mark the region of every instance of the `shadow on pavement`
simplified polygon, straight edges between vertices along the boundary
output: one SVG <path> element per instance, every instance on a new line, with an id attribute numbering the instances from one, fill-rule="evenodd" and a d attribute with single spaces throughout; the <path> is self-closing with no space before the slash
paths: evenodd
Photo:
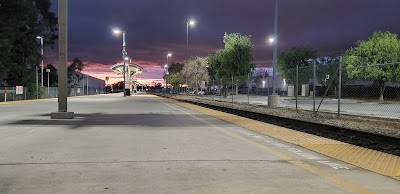
<path id="1" fill-rule="evenodd" d="M 177 115 L 169 113 L 160 113 L 138 114 L 114 114 L 95 113 L 91 114 L 75 114 L 75 119 L 69 120 L 51 120 L 49 114 L 41 115 L 35 115 L 42 117 L 48 117 L 44 119 L 31 119 L 16 121 L 7 124 L 12 125 L 37 125 L 70 126 L 70 129 L 78 129 L 83 127 L 96 126 L 110 126 L 110 128 L 113 126 L 137 126 L 160 127 L 178 127 L 201 126 L 205 126 L 205 124 L 199 121 L 188 115 Z M 198 115 L 196 117 L 207 119 L 211 118 L 204 115 Z"/>

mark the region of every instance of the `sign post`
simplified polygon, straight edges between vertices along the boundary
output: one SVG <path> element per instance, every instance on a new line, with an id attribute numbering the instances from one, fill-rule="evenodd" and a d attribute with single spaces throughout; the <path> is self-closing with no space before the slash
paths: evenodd
<path id="1" fill-rule="evenodd" d="M 4 95 L 5 99 L 5 102 L 7 102 L 7 89 L 8 88 L 4 87 L 4 93 L 5 97 Z"/>

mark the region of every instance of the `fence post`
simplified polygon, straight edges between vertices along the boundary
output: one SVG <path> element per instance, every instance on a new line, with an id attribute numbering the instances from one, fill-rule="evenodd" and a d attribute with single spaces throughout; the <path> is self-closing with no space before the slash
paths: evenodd
<path id="1" fill-rule="evenodd" d="M 214 94 L 215 90 L 215 81 L 213 78 L 213 86 L 212 90 L 213 102 L 215 99 L 215 92 Z"/>
<path id="2" fill-rule="evenodd" d="M 342 84 L 342 68 L 343 58 L 341 55 L 340 58 L 339 69 L 338 84 L 338 113 L 339 117 L 341 113 L 341 100 Z"/>
<path id="3" fill-rule="evenodd" d="M 4 87 L 4 92 L 5 102 L 7 102 L 7 89 L 8 88 Z"/>
<path id="4" fill-rule="evenodd" d="M 27 91 L 26 87 L 24 87 L 24 94 L 25 100 L 27 100 L 26 95 L 26 91 Z"/>
<path id="5" fill-rule="evenodd" d="M 231 87 L 232 85 L 232 90 L 234 90 L 234 82 L 233 84 L 234 80 L 234 78 L 232 75 L 232 82 Z M 233 94 L 231 94 L 232 98 L 232 103 L 233 105 L 234 97 L 233 99 Z M 232 93 L 233 93 L 233 92 L 232 91 Z"/>
<path id="6" fill-rule="evenodd" d="M 272 76 L 269 76 L 267 77 L 268 81 L 268 90 L 267 88 L 268 93 L 267 96 L 271 95 L 270 94 L 270 77 Z M 265 89 L 264 87 L 263 92 L 264 93 L 265 92 L 264 88 Z"/>
<path id="7" fill-rule="evenodd" d="M 314 60 L 313 65 L 313 110 L 315 114 L 316 112 L 316 86 L 317 82 L 316 77 L 317 79 L 316 72 L 316 60 Z"/>
<path id="8" fill-rule="evenodd" d="M 36 99 L 39 99 L 38 93 L 39 95 L 38 88 L 38 67 L 37 66 L 35 67 L 36 71 Z"/>
<path id="9" fill-rule="evenodd" d="M 295 99 L 296 103 L 296 110 L 298 110 L 298 101 L 299 85 L 299 66 L 297 63 L 296 70 L 296 87 L 295 92 L 296 92 L 295 97 L 296 101 Z"/>
<path id="10" fill-rule="evenodd" d="M 222 101 L 222 77 L 220 80 L 220 101 Z"/>
<path id="11" fill-rule="evenodd" d="M 14 102 L 15 100 L 14 96 L 16 95 L 14 95 L 15 91 L 15 87 L 13 87 L 12 98 Z"/>
<path id="12" fill-rule="evenodd" d="M 250 104 L 249 97 L 251 83 L 250 82 L 250 73 L 248 73 L 248 80 L 247 78 L 248 86 L 247 94 L 248 100 L 248 104 Z"/>

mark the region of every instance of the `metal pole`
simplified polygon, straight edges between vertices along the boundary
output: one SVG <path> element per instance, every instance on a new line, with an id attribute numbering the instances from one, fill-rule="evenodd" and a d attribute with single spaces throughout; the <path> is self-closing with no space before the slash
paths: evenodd
<path id="1" fill-rule="evenodd" d="M 316 112 L 316 86 L 317 82 L 316 78 L 317 80 L 316 71 L 316 60 L 314 60 L 313 65 L 313 110 L 315 114 Z"/>
<path id="2" fill-rule="evenodd" d="M 85 95 L 85 76 L 84 76 L 82 81 L 82 85 L 83 95 Z"/>
<path id="3" fill-rule="evenodd" d="M 215 90 L 215 80 L 213 78 L 213 91 L 212 92 L 213 96 L 213 100 L 216 100 L 214 99 L 215 97 L 215 92 L 214 94 Z"/>
<path id="4" fill-rule="evenodd" d="M 67 46 L 68 40 L 68 31 L 67 29 L 68 19 L 67 15 L 68 11 L 67 3 L 68 5 L 68 0 L 59 0 L 58 2 L 59 24 L 59 71 L 58 84 L 59 88 L 58 103 L 58 111 L 61 112 L 67 112 L 67 58 L 68 44 Z"/>
<path id="5" fill-rule="evenodd" d="M 276 71 L 277 55 L 278 37 L 278 0 L 275 0 L 275 9 L 274 26 L 274 36 L 275 42 L 274 40 L 273 57 L 273 78 L 272 82 L 273 88 L 273 95 L 276 95 L 275 81 Z"/>
<path id="6" fill-rule="evenodd" d="M 86 77 L 86 86 L 87 88 L 86 92 L 87 90 L 87 95 L 89 95 L 89 83 L 88 85 L 89 81 L 89 77 L 87 75 Z"/>
<path id="7" fill-rule="evenodd" d="M 341 100 L 342 84 L 342 68 L 343 58 L 341 55 L 340 59 L 339 68 L 338 85 L 338 115 L 342 114 L 341 113 Z"/>
<path id="8" fill-rule="evenodd" d="M 249 100 L 250 85 L 251 85 L 250 80 L 250 72 L 248 75 L 248 89 L 247 94 L 248 100 L 248 104 L 250 104 L 250 100 L 249 102 L 250 98 Z"/>
<path id="9" fill-rule="evenodd" d="M 48 83 L 48 98 L 50 98 L 50 92 L 49 85 L 50 87 L 49 83 L 50 83 L 49 77 L 49 73 L 51 72 L 47 72 L 48 76 L 48 81 L 47 79 Z"/>
<path id="10" fill-rule="evenodd" d="M 296 104 L 296 111 L 298 108 L 298 100 L 299 84 L 299 66 L 297 63 L 296 70 L 296 88 L 295 90 L 296 94 L 295 92 Z"/>
<path id="11" fill-rule="evenodd" d="M 222 101 L 222 77 L 220 80 L 220 90 L 219 88 L 220 92 L 220 101 Z"/>
<path id="12" fill-rule="evenodd" d="M 38 75 L 38 68 L 36 65 L 35 69 L 36 73 L 36 98 L 39 99 L 38 93 L 39 95 L 38 90 L 38 78 L 39 80 Z"/>
<path id="13" fill-rule="evenodd" d="M 271 95 L 270 94 L 270 76 L 267 77 L 268 81 L 268 86 L 267 90 L 268 92 L 267 96 Z M 265 88 L 263 90 L 263 94 L 265 92 Z M 266 86 L 262 86 L 264 87 Z"/>
<path id="14" fill-rule="evenodd" d="M 41 87 L 43 87 L 43 77 L 44 71 L 43 73 L 44 69 L 44 54 L 43 41 L 43 37 L 41 37 L 41 53 L 42 57 L 41 70 Z"/>
<path id="15" fill-rule="evenodd" d="M 233 94 L 234 86 L 234 85 L 233 81 L 234 83 L 234 78 L 232 75 L 232 85 L 231 83 L 232 89 L 232 94 L 231 92 L 232 100 L 232 105 L 234 100 Z"/>
<path id="16" fill-rule="evenodd" d="M 125 58 L 126 52 L 126 48 L 125 35 L 125 31 L 123 31 L 123 54 L 124 66 L 123 70 L 124 76 L 123 91 L 123 97 L 126 97 L 126 90 L 125 92 L 126 88 L 125 86 L 126 84 L 126 62 Z"/>
<path id="17" fill-rule="evenodd" d="M 186 44 L 187 42 L 186 47 L 186 59 L 188 56 L 188 52 L 189 38 L 189 21 L 187 24 L 187 39 Z"/>

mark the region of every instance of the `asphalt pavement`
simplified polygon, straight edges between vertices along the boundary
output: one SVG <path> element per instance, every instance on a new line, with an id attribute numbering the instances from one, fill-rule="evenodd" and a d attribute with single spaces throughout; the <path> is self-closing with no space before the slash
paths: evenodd
<path id="1" fill-rule="evenodd" d="M 75 120 L 50 120 L 50 112 L 57 111 L 57 100 L 50 100 L 4 105 L 0 105 L 0 193 L 312 193 L 395 193 L 400 191 L 400 182 L 333 159 L 297 146 L 271 138 L 221 120 L 182 107 L 158 97 L 142 94 L 124 98 L 121 93 L 86 97 L 69 98 L 68 110 L 75 112 Z"/>

